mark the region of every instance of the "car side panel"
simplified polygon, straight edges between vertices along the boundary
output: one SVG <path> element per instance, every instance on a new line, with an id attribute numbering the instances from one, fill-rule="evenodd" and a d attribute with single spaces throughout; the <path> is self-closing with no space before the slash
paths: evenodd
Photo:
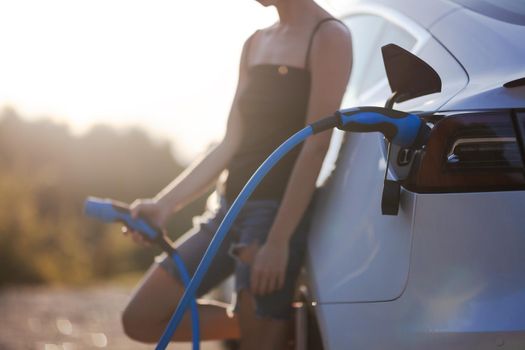
<path id="1" fill-rule="evenodd" d="M 402 296 L 394 301 L 379 303 L 319 303 L 316 308 L 324 338 L 326 349 L 350 349 L 354 350 L 375 349 L 422 349 L 479 350 L 501 348 L 517 350 L 525 348 L 525 226 L 525 192 L 495 192 L 489 193 L 439 194 L 414 195 L 416 218 L 414 225 L 412 256 L 410 262 L 410 271 L 406 289 Z"/>
<path id="2" fill-rule="evenodd" d="M 399 216 L 381 216 L 381 200 L 385 163 L 381 142 L 381 135 L 375 134 L 349 134 L 341 149 L 336 171 L 332 175 L 320 191 L 320 196 L 316 206 L 308 244 L 309 273 L 316 300 L 320 302 L 339 302 L 382 301 L 396 299 L 402 292 L 406 283 L 410 253 L 413 210 L 413 200 L 411 194 L 403 195 Z"/>

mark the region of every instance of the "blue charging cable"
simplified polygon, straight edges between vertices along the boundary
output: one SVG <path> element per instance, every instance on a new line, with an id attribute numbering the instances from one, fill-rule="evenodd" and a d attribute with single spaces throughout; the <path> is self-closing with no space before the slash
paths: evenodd
<path id="1" fill-rule="evenodd" d="M 328 130 L 336 127 L 342 130 L 356 132 L 382 132 L 390 142 L 406 148 L 418 148 L 425 144 L 430 128 L 416 115 L 390 109 L 375 107 L 360 107 L 340 110 L 332 116 L 320 120 L 304 128 L 292 136 L 277 148 L 263 163 L 249 180 L 233 203 L 220 225 L 191 280 L 188 272 L 181 258 L 176 252 L 168 238 L 159 230 L 142 218 L 132 219 L 129 208 L 126 204 L 111 200 L 91 197 L 85 201 L 85 214 L 106 222 L 120 222 L 138 232 L 151 241 L 156 243 L 171 257 L 178 268 L 185 288 L 184 293 L 157 346 L 157 350 L 165 349 L 171 340 L 188 307 L 191 307 L 193 350 L 199 350 L 200 334 L 197 304 L 194 297 L 199 286 L 222 242 L 245 203 L 257 186 L 278 161 L 295 147 L 314 134 Z"/>
<path id="2" fill-rule="evenodd" d="M 178 305 L 157 345 L 156 350 L 162 350 L 166 348 L 179 324 L 188 306 L 192 303 L 193 297 L 219 248 L 222 242 L 245 203 L 257 186 L 269 171 L 274 167 L 277 162 L 295 147 L 314 134 L 337 127 L 342 130 L 357 132 L 381 132 L 391 142 L 407 148 L 417 148 L 424 144 L 429 132 L 429 128 L 418 116 L 400 111 L 377 107 L 360 107 L 337 111 L 334 115 L 320 120 L 304 128 L 289 138 L 270 155 L 255 172 L 234 201 L 220 225 L 186 289 Z"/>

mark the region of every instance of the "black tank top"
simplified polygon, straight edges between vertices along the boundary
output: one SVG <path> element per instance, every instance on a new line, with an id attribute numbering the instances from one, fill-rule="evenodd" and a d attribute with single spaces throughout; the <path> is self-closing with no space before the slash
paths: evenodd
<path id="1" fill-rule="evenodd" d="M 305 57 L 305 68 L 271 64 L 258 64 L 248 68 L 247 86 L 238 97 L 238 106 L 240 111 L 242 123 L 242 137 L 240 146 L 227 167 L 228 171 L 228 177 L 225 184 L 225 197 L 231 203 L 242 189 L 246 183 L 263 161 L 285 140 L 305 126 L 310 90 L 309 56 L 314 36 L 321 24 L 335 18 L 327 18 L 318 22 L 311 34 Z M 281 200 L 283 196 L 295 162 L 302 147 L 297 147 L 287 154 L 266 176 L 252 194 L 250 199 L 272 199 Z M 249 47 L 253 34 L 248 40 L 245 57 L 248 57 Z"/>

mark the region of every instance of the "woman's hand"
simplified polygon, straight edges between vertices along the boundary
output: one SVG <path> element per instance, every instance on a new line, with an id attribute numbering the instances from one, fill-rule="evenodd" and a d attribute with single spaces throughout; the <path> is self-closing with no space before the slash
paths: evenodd
<path id="1" fill-rule="evenodd" d="M 140 217 L 145 219 L 158 228 L 162 229 L 163 231 L 167 220 L 171 212 L 169 209 L 162 205 L 157 201 L 153 199 L 136 199 L 130 206 L 131 216 L 136 219 Z M 122 230 L 124 234 L 130 233 L 133 240 L 137 243 L 143 245 L 148 245 L 151 243 L 137 232 L 127 227 L 123 227 Z"/>
<path id="2" fill-rule="evenodd" d="M 284 284 L 286 268 L 287 267 L 289 251 L 288 250 L 288 244 L 282 244 L 272 243 L 268 241 L 260 248 L 255 257 L 251 271 L 251 289 L 253 294 L 260 295 L 267 294 L 282 288 Z"/>

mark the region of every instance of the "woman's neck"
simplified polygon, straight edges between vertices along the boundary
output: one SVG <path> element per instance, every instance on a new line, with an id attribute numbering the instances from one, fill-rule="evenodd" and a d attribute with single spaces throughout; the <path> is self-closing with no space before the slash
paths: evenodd
<path id="1" fill-rule="evenodd" d="M 292 27 L 300 26 L 305 24 L 305 19 L 311 19 L 313 14 L 317 12 L 320 7 L 312 0 L 281 0 L 276 6 L 279 18 L 280 25 Z"/>

